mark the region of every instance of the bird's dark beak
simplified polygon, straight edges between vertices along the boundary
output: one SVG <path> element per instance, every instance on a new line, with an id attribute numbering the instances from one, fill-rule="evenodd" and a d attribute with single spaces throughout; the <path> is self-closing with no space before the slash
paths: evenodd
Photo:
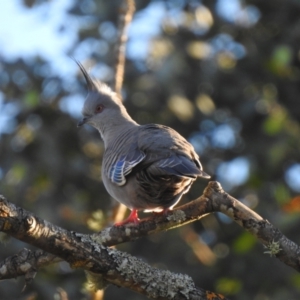
<path id="1" fill-rule="evenodd" d="M 85 124 L 88 120 L 88 118 L 86 117 L 84 118 L 77 123 L 77 127 L 80 127 Z"/>

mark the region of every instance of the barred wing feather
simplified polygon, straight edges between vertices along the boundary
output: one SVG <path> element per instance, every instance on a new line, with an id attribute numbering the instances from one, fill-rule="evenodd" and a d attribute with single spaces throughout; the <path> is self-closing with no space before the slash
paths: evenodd
<path id="1" fill-rule="evenodd" d="M 109 177 L 111 181 L 119 186 L 125 185 L 126 181 L 126 180 L 125 176 L 129 174 L 136 165 L 143 161 L 146 155 L 142 152 L 137 150 L 132 153 L 127 154 L 129 155 L 124 155 L 119 158 L 111 167 L 109 171 Z"/>

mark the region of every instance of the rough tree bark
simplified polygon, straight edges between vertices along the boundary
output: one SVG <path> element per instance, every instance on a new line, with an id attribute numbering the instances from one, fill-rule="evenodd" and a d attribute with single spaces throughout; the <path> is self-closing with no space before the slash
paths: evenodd
<path id="1" fill-rule="evenodd" d="M 138 225 L 133 224 L 117 227 L 109 227 L 96 234 L 88 235 L 65 230 L 37 217 L 7 201 L 3 196 L 0 200 L 0 230 L 18 239 L 33 245 L 41 249 L 33 252 L 25 249 L 19 253 L 6 259 L 0 263 L 0 279 L 6 279 L 24 275 L 27 284 L 31 281 L 39 268 L 64 259 L 74 268 L 81 268 L 95 274 L 93 279 L 98 289 L 109 283 L 128 288 L 143 294 L 152 299 L 225 299 L 224 296 L 196 287 L 192 279 L 186 275 L 177 274 L 153 268 L 142 261 L 127 254 L 107 247 L 136 239 L 140 237 L 175 228 L 200 219 L 208 213 L 217 212 L 222 212 L 231 218 L 238 224 L 255 236 L 268 249 L 267 253 L 299 271 L 300 267 L 300 247 L 288 239 L 275 227 L 256 213 L 231 196 L 224 192 L 220 184 L 212 181 L 208 184 L 202 196 L 195 200 L 173 210 L 166 215 L 155 215 L 141 221 Z"/>

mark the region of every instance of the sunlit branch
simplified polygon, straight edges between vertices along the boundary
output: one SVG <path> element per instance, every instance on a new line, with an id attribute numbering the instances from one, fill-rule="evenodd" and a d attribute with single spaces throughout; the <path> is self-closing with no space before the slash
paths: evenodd
<path id="1" fill-rule="evenodd" d="M 141 260 L 123 252 L 108 248 L 92 240 L 90 236 L 68 231 L 39 218 L 7 201 L 2 197 L 0 200 L 0 230 L 7 233 L 16 238 L 46 251 L 68 262 L 72 268 L 80 268 L 102 276 L 93 276 L 99 281 L 95 285 L 99 288 L 103 288 L 109 283 L 114 284 L 121 287 L 125 287 L 145 295 L 152 299 L 226 299 L 222 296 L 196 287 L 192 279 L 188 275 L 177 274 L 151 267 Z M 4 264 L 0 264 L 0 277 L 7 278 L 6 273 L 12 272 L 9 268 L 14 269 L 18 257 L 33 257 L 27 250 L 17 256 L 10 258 L 15 261 L 13 265 L 7 258 Z M 26 269 L 27 283 L 32 280 L 36 272 L 36 268 L 30 266 L 30 262 L 26 265 L 23 258 L 22 267 Z M 55 259 L 52 255 L 51 259 Z"/>
<path id="2" fill-rule="evenodd" d="M 2 198 L 0 204 L 0 230 L 28 243 L 36 246 L 44 250 L 33 251 L 24 250 L 0 263 L 0 280 L 25 275 L 26 282 L 30 282 L 38 269 L 62 259 L 67 261 L 74 267 L 79 267 L 94 272 L 105 274 L 114 262 L 107 259 L 114 255 L 110 253 L 119 253 L 123 259 L 135 259 L 123 253 L 113 252 L 106 247 L 137 239 L 141 237 L 178 227 L 200 219 L 209 213 L 216 212 L 221 212 L 225 214 L 246 230 L 255 236 L 266 248 L 265 253 L 277 258 L 295 270 L 300 271 L 299 257 L 300 249 L 298 245 L 288 239 L 276 228 L 269 222 L 236 199 L 224 192 L 220 184 L 212 181 L 208 184 L 202 196 L 197 199 L 164 214 L 156 214 L 143 220 L 138 224 L 128 224 L 124 226 L 117 226 L 107 227 L 98 233 L 90 235 L 76 233 L 67 231 L 36 217 Z M 104 276 L 108 282 L 121 286 L 128 286 L 122 284 L 123 277 L 119 274 L 115 277 Z M 80 252 L 79 256 L 71 252 Z M 132 279 L 125 278 L 133 283 Z"/>
<path id="3" fill-rule="evenodd" d="M 116 93 L 121 97 L 121 91 L 124 78 L 125 60 L 126 49 L 127 35 L 127 31 L 134 14 L 135 9 L 135 5 L 134 0 L 125 0 L 122 5 L 120 9 L 119 21 L 118 30 L 118 41 L 116 44 L 116 50 L 115 73 L 115 79 L 113 87 Z"/>

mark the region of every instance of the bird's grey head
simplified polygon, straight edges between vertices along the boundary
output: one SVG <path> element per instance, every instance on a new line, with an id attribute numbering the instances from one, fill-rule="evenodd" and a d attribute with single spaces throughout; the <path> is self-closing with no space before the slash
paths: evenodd
<path id="1" fill-rule="evenodd" d="M 82 126 L 84 124 L 88 124 L 98 129 L 103 137 L 104 133 L 107 128 L 117 126 L 122 126 L 122 123 L 130 122 L 135 123 L 130 117 L 122 103 L 122 101 L 112 89 L 105 84 L 94 80 L 89 76 L 87 72 L 82 65 L 78 63 L 87 83 L 88 93 L 83 106 L 82 113 L 84 117 L 78 124 L 78 126 Z"/>

